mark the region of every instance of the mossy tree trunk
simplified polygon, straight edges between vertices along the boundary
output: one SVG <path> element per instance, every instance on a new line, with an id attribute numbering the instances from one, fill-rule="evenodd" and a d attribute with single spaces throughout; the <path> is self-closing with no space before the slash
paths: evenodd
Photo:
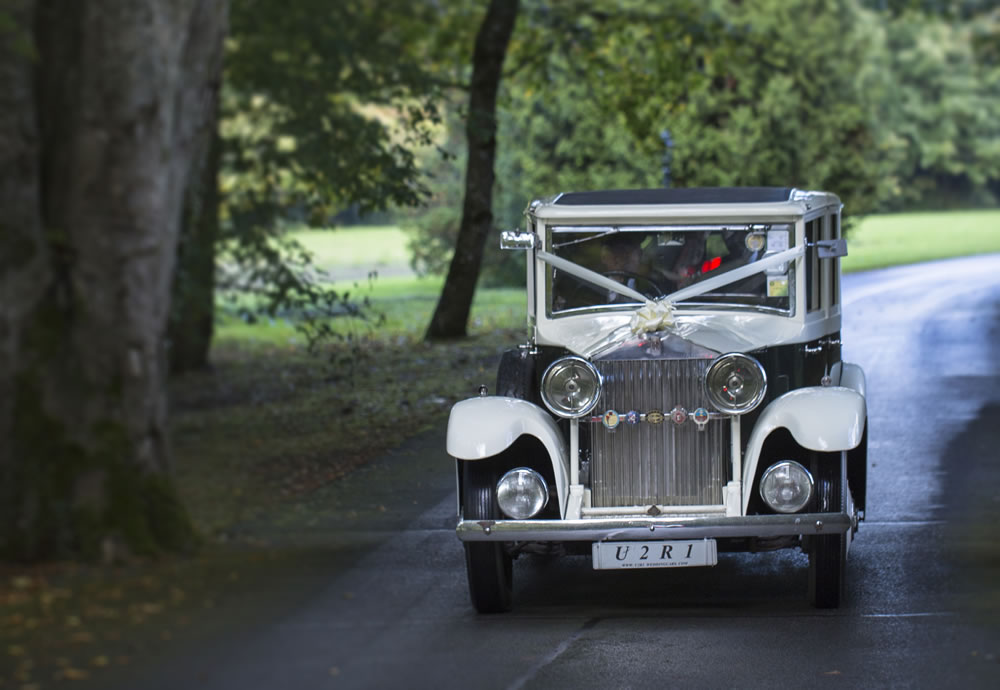
<path id="1" fill-rule="evenodd" d="M 210 347 L 214 332 L 216 247 L 219 231 L 218 207 L 219 203 L 218 177 L 221 147 L 220 138 L 215 133 L 201 173 L 194 177 L 186 198 L 175 272 L 168 331 L 168 345 L 170 374 L 175 374 L 207 366 Z"/>
<path id="2" fill-rule="evenodd" d="M 496 100 L 502 74 L 502 68 L 519 9 L 518 0 L 492 0 L 475 39 L 466 130 L 468 154 L 462 216 L 454 253 L 440 297 L 426 334 L 428 340 L 465 337 L 472 300 L 479 276 L 485 243 L 493 227 L 492 192 L 495 178 L 496 120 Z"/>
<path id="3" fill-rule="evenodd" d="M 186 547 L 194 537 L 173 487 L 167 428 L 165 340 L 175 259 L 186 193 L 205 163 L 217 93 L 228 7 L 226 0 L 16 0 L 5 5 L 24 40 L 0 43 L 0 210 L 0 450 L 0 557 L 24 559 L 95 555 L 113 545 L 141 554 Z"/>

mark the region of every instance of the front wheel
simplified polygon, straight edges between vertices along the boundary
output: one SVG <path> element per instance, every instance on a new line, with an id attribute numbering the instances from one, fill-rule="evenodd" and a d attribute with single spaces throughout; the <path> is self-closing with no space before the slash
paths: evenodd
<path id="1" fill-rule="evenodd" d="M 509 611 L 512 606 L 512 559 L 501 542 L 465 542 L 465 551 L 470 598 L 475 609 L 480 613 L 496 613 Z M 500 518 L 500 514 L 495 497 L 495 487 L 499 477 L 488 461 L 463 462 L 463 507 L 465 520 L 494 520 Z"/>
<path id="2" fill-rule="evenodd" d="M 848 533 L 813 536 L 810 550 L 809 591 L 810 602 L 817 608 L 838 608 L 845 599 L 847 572 Z M 838 458 L 820 457 L 817 469 L 818 508 L 820 512 L 843 512 L 846 508 L 848 491 L 846 473 L 845 455 L 841 453 Z"/>

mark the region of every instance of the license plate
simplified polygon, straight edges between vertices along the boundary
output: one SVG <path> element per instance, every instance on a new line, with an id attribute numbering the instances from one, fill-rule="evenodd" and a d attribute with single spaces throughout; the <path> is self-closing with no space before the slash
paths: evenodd
<path id="1" fill-rule="evenodd" d="M 706 539 L 693 541 L 612 542 L 600 542 L 592 544 L 593 569 L 623 569 L 702 566 L 713 566 L 717 564 L 717 548 L 715 539 Z"/>

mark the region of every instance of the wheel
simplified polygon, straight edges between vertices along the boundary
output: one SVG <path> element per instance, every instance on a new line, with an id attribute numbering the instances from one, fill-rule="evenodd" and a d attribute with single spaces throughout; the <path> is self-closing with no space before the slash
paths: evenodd
<path id="1" fill-rule="evenodd" d="M 479 613 L 496 613 L 508 611 L 512 608 L 512 559 L 501 542 L 466 542 L 465 550 L 469 590 L 472 604 Z M 501 517 L 495 499 L 495 487 L 499 477 L 488 461 L 464 462 L 463 477 L 463 506 L 465 520 L 492 520 Z"/>
<path id="2" fill-rule="evenodd" d="M 838 608 L 845 599 L 848 533 L 813 536 L 810 551 L 809 594 L 811 603 L 817 608 Z M 818 512 L 840 512 L 846 509 L 848 492 L 847 487 L 845 454 L 841 453 L 838 459 L 820 457 L 817 469 Z"/>

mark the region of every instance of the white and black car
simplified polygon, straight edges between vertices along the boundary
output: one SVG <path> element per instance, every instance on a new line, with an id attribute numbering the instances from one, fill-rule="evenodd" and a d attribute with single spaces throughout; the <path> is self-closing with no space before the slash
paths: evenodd
<path id="1" fill-rule="evenodd" d="M 835 608 L 842 602 L 848 549 L 865 511 L 867 452 L 866 385 L 862 368 L 841 360 L 840 258 L 847 250 L 841 235 L 841 202 L 834 194 L 783 188 L 708 188 L 579 192 L 531 203 L 525 230 L 503 233 L 502 246 L 527 251 L 528 343 L 502 356 L 495 392 L 456 403 L 450 415 L 446 449 L 457 460 L 459 517 L 456 533 L 465 546 L 471 600 L 479 612 L 507 611 L 512 606 L 512 560 L 522 552 L 590 553 L 594 569 L 713 566 L 721 552 L 800 548 L 809 555 L 809 592 L 816 607 Z"/>

